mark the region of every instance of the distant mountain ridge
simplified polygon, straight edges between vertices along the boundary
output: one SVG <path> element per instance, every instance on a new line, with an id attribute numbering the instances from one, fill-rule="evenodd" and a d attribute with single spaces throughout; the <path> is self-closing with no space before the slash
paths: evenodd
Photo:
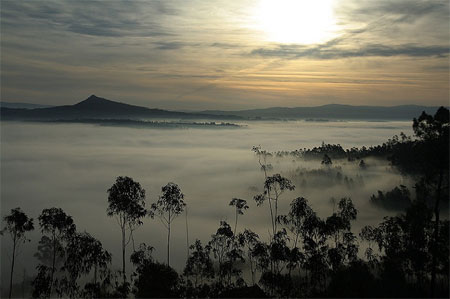
<path id="1" fill-rule="evenodd" d="M 147 108 L 109 100 L 92 95 L 85 100 L 73 105 L 56 106 L 47 108 L 25 109 L 7 108 L 1 107 L 1 113 L 2 120 L 59 120 L 82 119 L 149 119 L 160 118 L 183 119 L 239 119 L 241 117 L 225 115 L 212 115 L 197 113 L 190 113 Z"/>
<path id="2" fill-rule="evenodd" d="M 0 107 L 9 108 L 28 109 L 43 108 L 54 107 L 51 105 L 37 104 L 18 102 L 10 102 L 0 101 Z"/>
<path id="3" fill-rule="evenodd" d="M 196 119 L 239 120 L 276 120 L 297 119 L 320 120 L 336 119 L 345 120 L 409 120 L 420 115 L 424 111 L 433 115 L 439 107 L 411 105 L 405 105 L 388 107 L 384 106 L 357 106 L 333 104 L 311 107 L 297 107 L 293 108 L 283 107 L 278 107 L 232 111 L 210 110 L 195 112 L 182 112 L 136 106 L 91 95 L 86 99 L 73 105 L 66 105 L 31 109 L 2 107 L 0 108 L 2 120 L 67 120 L 100 119 Z"/>
<path id="4" fill-rule="evenodd" d="M 255 109 L 232 111 L 210 110 L 201 111 L 200 113 L 219 115 L 231 114 L 248 119 L 308 119 L 312 118 L 325 119 L 342 119 L 365 120 L 409 120 L 420 115 L 424 111 L 430 114 L 434 114 L 439 107 L 412 105 L 388 106 L 358 106 L 335 104 L 328 104 L 328 105 L 309 107 L 296 107 L 292 108 L 282 107 L 276 107 L 259 109 Z"/>

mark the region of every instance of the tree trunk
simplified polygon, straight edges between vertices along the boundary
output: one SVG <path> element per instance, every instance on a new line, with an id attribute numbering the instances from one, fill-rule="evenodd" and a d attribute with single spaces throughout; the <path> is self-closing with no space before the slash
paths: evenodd
<path id="1" fill-rule="evenodd" d="M 237 223 L 238 214 L 238 210 L 236 207 L 235 221 L 234 236 L 236 235 Z"/>
<path id="2" fill-rule="evenodd" d="M 125 258 L 126 243 L 125 238 L 125 224 L 122 228 L 122 263 L 123 281 L 124 285 L 126 281 L 126 277 Z"/>
<path id="3" fill-rule="evenodd" d="M 94 271 L 94 284 L 97 284 L 97 264 L 95 264 Z"/>
<path id="4" fill-rule="evenodd" d="M 16 241 L 16 233 L 14 233 L 13 244 L 12 260 L 10 276 L 10 281 L 9 294 L 9 298 L 11 298 L 12 294 L 13 275 L 15 260 Z"/>
<path id="5" fill-rule="evenodd" d="M 54 232 L 53 235 L 53 249 L 52 266 L 51 278 L 50 285 L 49 296 L 51 297 L 53 285 L 54 279 L 55 266 L 56 260 L 56 237 Z"/>
<path id="6" fill-rule="evenodd" d="M 186 220 L 186 242 L 187 250 L 186 248 L 187 254 L 187 259 L 189 259 L 189 239 L 188 222 L 188 215 L 187 206 L 185 210 Z"/>
<path id="7" fill-rule="evenodd" d="M 167 264 L 170 268 L 170 232 L 171 234 L 170 221 L 168 224 L 168 230 L 167 247 Z"/>
<path id="8" fill-rule="evenodd" d="M 430 292 L 430 298 L 434 298 L 435 294 L 436 278 L 437 254 L 438 244 L 439 232 L 440 210 L 439 206 L 440 202 L 442 182 L 443 178 L 443 170 L 441 169 L 439 174 L 439 178 L 436 197 L 435 205 L 434 209 L 435 219 L 435 223 L 432 253 L 432 262 Z"/>

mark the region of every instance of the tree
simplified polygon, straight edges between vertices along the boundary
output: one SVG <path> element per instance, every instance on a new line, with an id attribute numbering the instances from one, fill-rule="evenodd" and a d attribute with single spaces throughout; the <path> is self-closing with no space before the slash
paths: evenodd
<path id="1" fill-rule="evenodd" d="M 341 267 L 343 266 L 345 261 L 352 262 L 356 260 L 357 256 L 358 248 L 355 242 L 356 238 L 350 230 L 351 228 L 351 221 L 356 220 L 357 212 L 350 198 L 342 198 L 338 204 L 338 211 L 327 218 L 325 223 L 326 227 L 326 234 L 330 236 L 334 237 L 334 246 L 328 250 L 328 256 L 330 264 L 335 272 Z"/>
<path id="2" fill-rule="evenodd" d="M 142 225 L 141 219 L 146 216 L 147 212 L 145 208 L 145 191 L 138 182 L 135 182 L 132 178 L 125 176 L 119 176 L 111 188 L 107 190 L 108 194 L 108 202 L 107 215 L 111 217 L 114 215 L 120 227 L 122 236 L 122 272 L 124 286 L 126 282 L 125 259 L 126 247 L 132 239 L 133 232 L 138 226 Z M 127 239 L 127 231 L 129 232 Z"/>
<path id="3" fill-rule="evenodd" d="M 12 260 L 10 274 L 9 297 L 10 299 L 12 295 L 13 274 L 14 272 L 15 258 L 17 254 L 17 250 L 21 243 L 25 243 L 28 239 L 25 237 L 25 233 L 34 229 L 33 223 L 33 219 L 28 217 L 19 207 L 15 208 L 16 209 L 11 209 L 10 215 L 5 216 L 3 220 L 6 222 L 4 229 L 0 231 L 1 236 L 6 232 L 10 234 L 13 244 L 12 256 Z"/>
<path id="4" fill-rule="evenodd" d="M 255 196 L 254 199 L 258 206 L 262 205 L 265 200 L 268 199 L 272 226 L 273 238 L 277 232 L 278 203 L 280 196 L 287 190 L 293 190 L 296 188 L 289 179 L 282 177 L 279 173 L 271 176 L 267 177 L 264 183 L 264 193 Z"/>
<path id="5" fill-rule="evenodd" d="M 430 184 L 434 185 L 435 193 L 434 213 L 435 221 L 432 250 L 432 267 L 430 293 L 431 297 L 434 297 L 436 281 L 436 273 L 439 237 L 440 201 L 446 197 L 448 200 L 449 164 L 449 129 L 450 123 L 449 118 L 449 110 L 441 106 L 437 111 L 434 116 L 429 115 L 423 111 L 418 119 L 414 118 L 413 123 L 413 129 L 416 136 L 422 141 L 418 146 L 421 150 L 419 154 L 422 154 L 426 161 L 424 166 L 425 180 Z M 443 194 L 446 190 L 447 196 L 444 197 Z"/>
<path id="6" fill-rule="evenodd" d="M 363 159 L 361 159 L 359 163 L 359 167 L 362 169 L 366 169 L 367 167 L 367 166 Z"/>
<path id="7" fill-rule="evenodd" d="M 212 251 L 214 258 L 216 258 L 218 262 L 218 282 L 220 287 L 222 287 L 225 277 L 226 286 L 230 287 L 232 283 L 232 277 L 234 276 L 238 277 L 241 271 L 235 267 L 235 264 L 238 260 L 244 264 L 244 260 L 242 248 L 244 244 L 244 238 L 235 238 L 230 225 L 225 221 L 220 221 L 220 225 L 215 234 L 211 236 L 212 238 L 208 244 Z"/>
<path id="8" fill-rule="evenodd" d="M 252 277 L 252 285 L 255 285 L 255 274 L 256 270 L 255 259 L 254 253 L 257 245 L 260 241 L 259 240 L 259 236 L 251 230 L 245 229 L 244 232 L 239 235 L 238 238 L 243 240 L 244 245 L 247 247 L 247 255 L 250 266 L 250 269 Z"/>
<path id="9" fill-rule="evenodd" d="M 143 242 L 135 252 L 131 256 L 131 261 L 136 267 L 136 274 L 137 278 L 134 283 L 134 293 L 137 298 L 167 298 L 178 297 L 179 289 L 179 278 L 177 272 L 169 266 L 155 262 L 151 255 L 154 247 L 148 246 Z"/>
<path id="10" fill-rule="evenodd" d="M 170 244 L 171 224 L 176 217 L 182 213 L 186 205 L 184 201 L 184 195 L 177 184 L 170 182 L 168 184 L 162 187 L 162 194 L 156 203 L 152 204 L 151 208 L 154 213 L 158 216 L 163 224 L 168 230 L 167 247 L 167 265 L 170 266 Z"/>
<path id="11" fill-rule="evenodd" d="M 294 248 L 298 248 L 297 247 L 298 240 L 303 228 L 304 222 L 313 212 L 311 208 L 308 204 L 308 200 L 303 197 L 298 197 L 291 202 L 290 207 L 290 212 L 286 215 L 280 215 L 277 219 L 278 222 L 286 226 L 290 232 L 294 235 Z"/>
<path id="12" fill-rule="evenodd" d="M 44 295 L 48 291 L 48 296 L 52 295 L 53 287 L 55 283 L 56 261 L 57 254 L 64 254 L 64 249 L 61 242 L 69 240 L 70 236 L 75 233 L 76 227 L 71 216 L 69 216 L 60 208 L 54 208 L 44 209 L 38 218 L 42 233 L 48 234 L 51 248 L 51 266 L 48 270 L 43 266 L 39 268 L 45 273 L 50 272 L 48 290 L 43 291 Z M 44 239 L 47 236 L 43 236 Z"/>
<path id="13" fill-rule="evenodd" d="M 203 247 L 200 240 L 196 240 L 194 244 L 190 246 L 192 252 L 187 260 L 185 268 L 183 274 L 193 283 L 192 288 L 193 292 L 197 293 L 200 287 L 202 287 L 205 282 L 214 277 L 214 269 L 212 261 L 210 255 L 211 247 L 207 245 Z M 193 281 L 190 280 L 189 277 L 193 277 Z M 204 294 L 204 298 L 209 294 Z"/>
<path id="14" fill-rule="evenodd" d="M 440 222 L 440 204 L 443 199 L 448 199 L 449 183 L 449 110 L 441 106 L 437 111 L 434 116 L 423 112 L 418 118 L 414 118 L 413 123 L 413 129 L 417 140 L 412 140 L 402 136 L 402 142 L 394 141 L 391 146 L 392 150 L 391 162 L 401 170 L 406 173 L 415 175 L 419 181 L 422 181 L 430 191 L 429 197 L 433 200 L 434 225 L 433 240 L 431 247 L 431 251 L 433 258 L 431 269 L 430 297 L 433 297 L 436 285 L 437 253 L 438 250 Z"/>
<path id="15" fill-rule="evenodd" d="M 230 202 L 229 205 L 231 206 L 235 206 L 235 222 L 234 235 L 236 235 L 236 231 L 238 218 L 238 215 L 242 215 L 244 214 L 243 211 L 249 208 L 247 204 L 247 201 L 242 199 L 237 198 L 233 198 Z"/>
<path id="16" fill-rule="evenodd" d="M 323 157 L 323 158 L 321 162 L 321 164 L 328 166 L 332 165 L 332 161 L 330 157 L 326 154 Z"/>
<path id="17" fill-rule="evenodd" d="M 77 281 L 82 275 L 88 275 L 94 268 L 94 281 L 90 288 L 96 286 L 98 290 L 99 288 L 97 284 L 98 270 L 100 269 L 101 273 L 105 273 L 107 266 L 111 261 L 111 254 L 103 249 L 101 242 L 96 239 L 86 232 L 81 233 L 75 233 L 71 236 L 66 249 L 66 258 L 62 269 L 66 271 L 67 275 L 63 280 L 63 292 L 67 294 L 70 298 L 76 297 L 80 297 L 79 288 Z"/>

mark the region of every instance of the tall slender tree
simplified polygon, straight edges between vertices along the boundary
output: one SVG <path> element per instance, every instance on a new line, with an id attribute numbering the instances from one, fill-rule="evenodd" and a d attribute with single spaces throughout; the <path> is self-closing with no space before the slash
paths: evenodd
<path id="1" fill-rule="evenodd" d="M 267 177 L 264 183 L 264 193 L 255 196 L 254 199 L 258 206 L 263 204 L 264 201 L 267 200 L 269 204 L 269 208 L 270 212 L 272 228 L 272 237 L 274 237 L 277 232 L 278 204 L 281 195 L 287 190 L 293 190 L 296 188 L 289 179 L 283 177 L 279 174 L 274 174 L 274 175 Z"/>
<path id="2" fill-rule="evenodd" d="M 168 184 L 162 187 L 162 194 L 156 203 L 152 204 L 151 209 L 159 218 L 168 231 L 167 242 L 167 265 L 170 266 L 170 245 L 171 225 L 173 221 L 176 217 L 182 213 L 186 205 L 184 201 L 184 195 L 178 185 L 174 183 L 170 182 Z"/>
<path id="3" fill-rule="evenodd" d="M 1 236 L 7 231 L 10 235 L 13 243 L 12 256 L 10 275 L 9 294 L 10 299 L 12 295 L 12 289 L 14 270 L 15 262 L 15 258 L 17 254 L 17 250 L 21 243 L 24 243 L 29 240 L 25 237 L 25 233 L 34 229 L 33 223 L 33 219 L 28 217 L 19 207 L 18 208 L 12 209 L 10 215 L 5 216 L 4 219 L 5 225 L 4 229 L 0 231 Z"/>
<path id="4" fill-rule="evenodd" d="M 147 215 L 147 211 L 145 208 L 145 191 L 138 182 L 135 182 L 132 178 L 125 176 L 119 176 L 114 184 L 107 190 L 108 194 L 108 202 L 107 215 L 111 217 L 115 217 L 121 230 L 122 242 L 122 272 L 124 286 L 126 282 L 126 268 L 125 263 L 126 247 L 132 239 L 133 231 L 142 224 L 141 219 Z"/>
<path id="5" fill-rule="evenodd" d="M 242 199 L 237 198 L 233 198 L 228 205 L 236 207 L 235 208 L 235 220 L 234 235 L 236 235 L 237 224 L 238 220 L 238 215 L 242 215 L 244 214 L 243 211 L 249 208 L 247 204 L 247 201 Z"/>
<path id="6" fill-rule="evenodd" d="M 69 240 L 70 236 L 76 232 L 76 227 L 71 216 L 69 216 L 60 208 L 54 208 L 44 209 L 41 214 L 38 218 L 42 233 L 48 234 L 51 242 L 51 256 L 50 281 L 48 292 L 48 296 L 51 296 L 55 282 L 56 262 L 56 258 L 59 251 L 60 254 L 62 249 L 61 246 L 62 242 Z M 44 239 L 47 236 L 43 236 Z"/>

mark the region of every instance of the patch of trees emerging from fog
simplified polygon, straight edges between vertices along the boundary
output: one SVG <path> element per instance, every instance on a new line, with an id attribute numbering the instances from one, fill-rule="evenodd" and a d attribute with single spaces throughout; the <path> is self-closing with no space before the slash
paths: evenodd
<path id="1" fill-rule="evenodd" d="M 160 129 L 163 128 L 239 128 L 243 126 L 234 123 L 224 122 L 198 122 L 176 121 L 152 121 L 146 120 L 124 119 L 84 119 L 71 119 L 67 120 L 63 119 L 55 120 L 42 120 L 39 122 L 62 123 L 71 123 L 92 124 L 104 126 L 122 126 L 127 127 L 150 128 L 156 128 Z M 36 122 L 38 120 L 32 120 Z"/>
<path id="2" fill-rule="evenodd" d="M 177 273 L 170 265 L 170 245 L 173 220 L 185 210 L 184 196 L 177 184 L 169 183 L 163 187 L 158 201 L 146 208 L 145 191 L 137 181 L 121 175 L 108 191 L 107 215 L 115 218 L 120 229 L 117 236 L 122 249 L 122 270 L 114 271 L 110 268 L 112 256 L 90 233 L 77 231 L 73 218 L 58 208 L 43 209 L 37 224 L 18 207 L 4 218 L 3 234 L 9 234 L 13 242 L 9 296 L 12 297 L 14 264 L 18 249 L 27 239 L 26 234 L 38 226 L 42 233 L 36 256 L 40 263 L 32 283 L 32 297 L 128 297 L 132 294 L 136 297 L 372 297 L 447 297 L 449 290 L 449 221 L 440 219 L 442 203 L 449 201 L 449 110 L 441 107 L 434 116 L 423 113 L 413 123 L 415 138 L 395 137 L 382 145 L 368 148 L 343 150 L 341 146 L 324 144 L 320 147 L 291 152 L 268 153 L 259 147 L 253 148 L 264 176 L 264 192 L 253 197 L 259 209 L 268 209 L 270 213 L 268 223 L 270 239 L 266 243 L 260 236 L 248 229 L 239 227 L 238 223 L 249 207 L 245 199 L 233 198 L 229 206 L 236 213 L 233 225 L 221 220 L 216 233 L 207 242 L 198 240 L 189 246 L 186 264 L 182 273 Z M 272 167 L 266 160 L 269 155 L 285 156 L 290 155 L 307 159 L 322 159 L 322 163 L 335 177 L 337 172 L 332 167 L 333 159 L 346 158 L 350 161 L 357 160 L 361 168 L 367 167 L 363 159 L 372 156 L 386 158 L 399 170 L 415 178 L 415 199 L 411 200 L 410 191 L 403 185 L 385 193 L 381 192 L 371 198 L 374 203 L 381 204 L 398 201 L 407 208 L 394 217 L 386 217 L 377 227 L 365 226 L 357 235 L 352 232 L 352 224 L 357 218 L 358 212 L 350 198 L 339 198 L 336 211 L 327 218 L 320 218 L 303 196 L 292 199 L 289 212 L 284 215 L 278 213 L 279 196 L 296 188 L 292 182 L 279 174 L 271 173 Z M 167 259 L 164 264 L 152 258 L 153 247 L 145 243 L 134 248 L 133 232 L 141 226 L 143 217 L 158 218 L 167 230 Z M 134 268 L 131 277 L 126 276 L 126 260 L 130 258 Z M 125 251 L 132 246 L 131 257 Z M 362 254 L 358 254 L 360 247 L 364 248 Z"/>

